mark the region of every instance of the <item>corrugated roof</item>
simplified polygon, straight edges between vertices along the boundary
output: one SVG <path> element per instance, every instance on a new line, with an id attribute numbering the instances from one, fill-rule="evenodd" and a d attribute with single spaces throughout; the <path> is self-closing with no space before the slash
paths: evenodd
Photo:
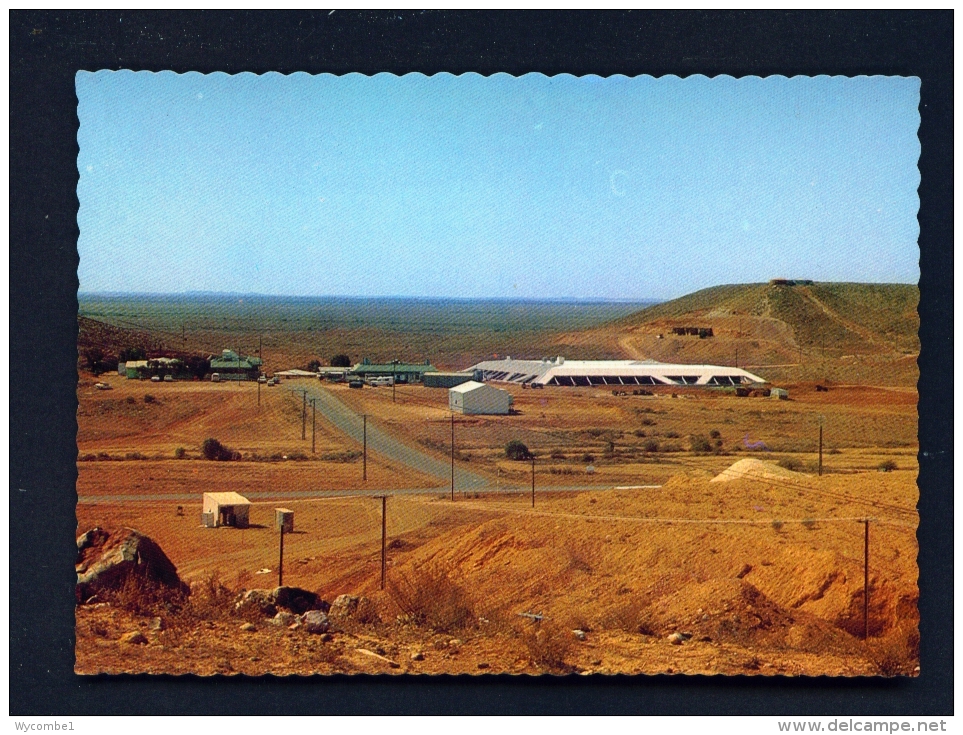
<path id="1" fill-rule="evenodd" d="M 491 390 L 495 390 L 504 393 L 508 392 L 492 386 L 486 386 L 485 384 L 474 381 L 469 381 L 449 389 L 451 392 L 462 393 L 462 394 L 470 392 L 480 388 L 487 388 Z"/>
<path id="2" fill-rule="evenodd" d="M 235 505 L 250 504 L 250 501 L 236 492 L 213 492 L 211 493 L 204 493 L 204 499 L 210 499 L 220 505 Z"/>

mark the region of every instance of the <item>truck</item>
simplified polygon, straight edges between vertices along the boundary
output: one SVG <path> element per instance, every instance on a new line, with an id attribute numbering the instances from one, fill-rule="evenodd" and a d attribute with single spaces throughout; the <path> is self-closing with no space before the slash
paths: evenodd
<path id="1" fill-rule="evenodd" d="M 394 376 L 380 376 L 378 377 L 369 378 L 365 381 L 372 387 L 386 386 L 390 386 L 394 384 Z"/>

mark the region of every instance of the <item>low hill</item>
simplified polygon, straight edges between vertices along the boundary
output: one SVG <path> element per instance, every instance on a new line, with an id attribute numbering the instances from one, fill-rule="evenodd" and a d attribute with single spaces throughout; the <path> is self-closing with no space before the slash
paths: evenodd
<path id="1" fill-rule="evenodd" d="M 686 363 L 711 363 L 746 366 L 819 366 L 820 375 L 781 375 L 795 379 L 844 379 L 843 374 L 858 375 L 844 361 L 868 361 L 875 366 L 853 382 L 874 381 L 877 371 L 890 374 L 886 381 L 901 384 L 915 381 L 915 357 L 919 351 L 918 286 L 903 284 L 877 284 L 790 282 L 786 284 L 764 283 L 720 286 L 704 289 L 674 300 L 651 306 L 595 329 L 560 335 L 558 345 L 603 344 L 627 357 Z M 680 328 L 694 328 L 695 334 L 678 335 L 673 330 Z M 898 360 L 892 371 L 887 364 Z"/>
<path id="2" fill-rule="evenodd" d="M 163 340 L 148 332 L 119 327 L 78 315 L 78 354 L 83 355 L 89 350 L 96 349 L 101 351 L 104 355 L 116 358 L 123 349 L 137 348 L 149 355 L 157 353 L 162 355 L 167 349 Z"/>

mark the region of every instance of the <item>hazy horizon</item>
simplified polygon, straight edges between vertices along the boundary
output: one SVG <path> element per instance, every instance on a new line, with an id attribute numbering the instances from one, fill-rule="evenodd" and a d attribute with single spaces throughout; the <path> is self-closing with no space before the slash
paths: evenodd
<path id="1" fill-rule="evenodd" d="M 463 76 L 186 74 L 102 71 L 77 73 L 80 293 L 229 293 L 284 297 L 437 298 L 617 301 L 663 301 L 723 283 L 758 283 L 779 277 L 855 283 L 918 283 L 918 79 L 901 77 L 679 77 Z"/>

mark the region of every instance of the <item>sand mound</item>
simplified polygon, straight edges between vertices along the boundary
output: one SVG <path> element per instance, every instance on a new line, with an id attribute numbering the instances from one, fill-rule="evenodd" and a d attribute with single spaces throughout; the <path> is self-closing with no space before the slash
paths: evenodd
<path id="1" fill-rule="evenodd" d="M 711 482 L 724 482 L 747 478 L 756 479 L 801 479 L 809 476 L 804 474 L 791 471 L 781 467 L 773 463 L 760 460 L 747 458 L 736 462 L 711 480 Z"/>

